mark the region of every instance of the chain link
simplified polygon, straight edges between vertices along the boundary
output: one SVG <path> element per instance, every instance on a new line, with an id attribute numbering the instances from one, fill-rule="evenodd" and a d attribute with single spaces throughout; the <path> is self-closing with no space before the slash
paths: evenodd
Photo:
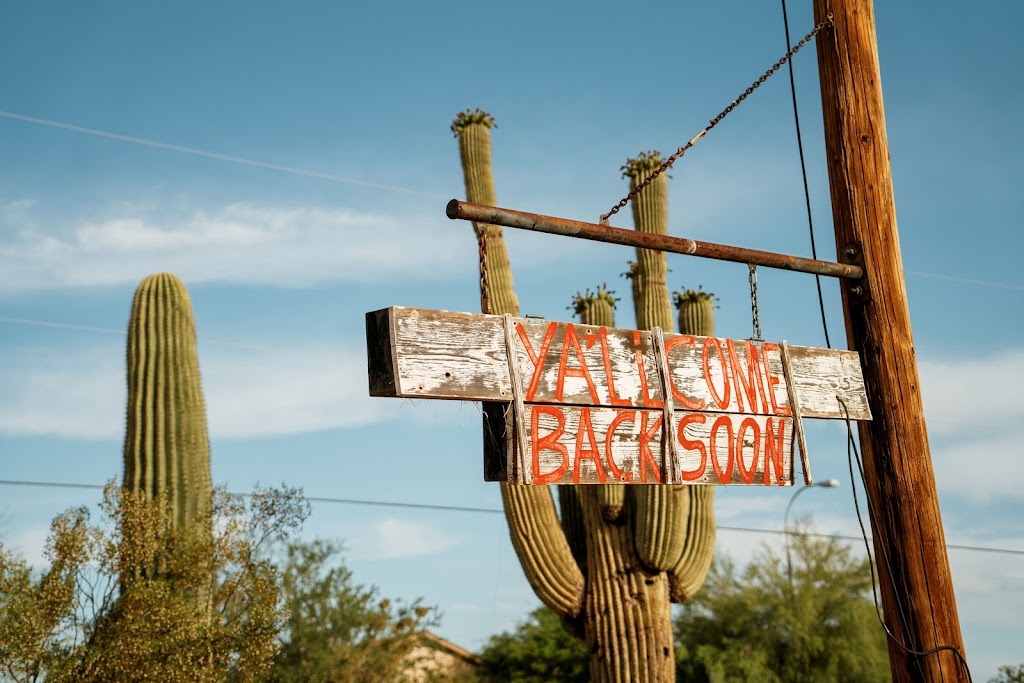
<path id="1" fill-rule="evenodd" d="M 487 255 L 487 248 L 486 225 L 480 224 L 477 230 L 479 257 L 479 276 L 480 292 L 481 312 L 485 314 L 491 314 L 489 292 L 488 269 L 486 261 Z"/>
<path id="2" fill-rule="evenodd" d="M 714 118 L 710 120 L 709 124 L 674 153 L 658 168 L 624 198 L 611 208 L 608 213 L 600 215 L 600 224 L 607 225 L 610 217 L 620 211 L 658 176 L 669 168 L 697 142 L 738 106 L 743 101 L 775 73 L 795 54 L 820 32 L 824 27 L 833 25 L 833 16 L 830 12 L 826 18 L 822 21 L 759 78 Z"/>
<path id="3" fill-rule="evenodd" d="M 758 290 L 756 266 L 752 264 L 748 264 L 749 274 L 749 281 L 751 297 L 753 334 L 752 341 L 763 341 L 761 327 L 759 317 Z"/>

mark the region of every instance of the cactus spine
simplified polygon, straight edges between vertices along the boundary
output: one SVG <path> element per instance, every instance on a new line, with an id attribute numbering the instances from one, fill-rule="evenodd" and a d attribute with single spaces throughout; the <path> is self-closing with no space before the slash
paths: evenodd
<path id="1" fill-rule="evenodd" d="M 558 614 L 569 632 L 583 636 L 593 653 L 590 665 L 591 681 L 672 681 L 675 677 L 670 601 L 686 599 L 703 583 L 714 547 L 713 487 L 692 487 L 709 492 L 705 495 L 681 486 L 559 486 L 561 521 L 556 512 L 550 487 L 501 484 L 501 491 L 510 535 L 526 577 L 540 599 Z M 646 327 L 657 325 L 671 331 L 674 318 L 665 280 L 666 268 L 664 256 L 639 253 L 633 281 L 637 319 Z M 587 325 L 610 319 L 613 300 L 600 294 L 576 300 L 577 312 Z M 511 280 L 489 278 L 490 292 L 493 313 L 518 313 Z M 492 183 L 490 171 L 474 166 L 491 155 L 470 155 L 461 153 L 468 194 L 472 178 L 486 177 Z M 464 150 L 463 138 L 475 127 L 491 127 L 464 114 L 452 125 Z M 655 209 L 640 214 L 666 217 L 663 186 L 660 203 L 648 201 Z M 501 239 L 500 233 L 488 246 Z"/>
<path id="2" fill-rule="evenodd" d="M 123 486 L 129 491 L 155 501 L 166 495 L 176 528 L 186 529 L 207 516 L 211 498 L 210 450 L 204 401 L 200 381 L 195 329 L 191 303 L 185 285 L 173 274 L 161 273 L 146 277 L 135 291 L 128 331 L 127 354 L 127 406 Z"/>

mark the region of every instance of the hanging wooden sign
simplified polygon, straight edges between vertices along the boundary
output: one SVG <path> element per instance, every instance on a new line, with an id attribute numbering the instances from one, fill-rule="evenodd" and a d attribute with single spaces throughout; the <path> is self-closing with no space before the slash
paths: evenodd
<path id="1" fill-rule="evenodd" d="M 485 478 L 525 483 L 697 483 L 759 485 L 792 485 L 794 443 L 802 440 L 802 417 L 844 419 L 843 403 L 851 419 L 870 419 L 857 353 L 747 341 L 609 328 L 488 315 L 394 307 L 366 314 L 370 395 L 376 396 L 484 401 L 485 405 Z"/>

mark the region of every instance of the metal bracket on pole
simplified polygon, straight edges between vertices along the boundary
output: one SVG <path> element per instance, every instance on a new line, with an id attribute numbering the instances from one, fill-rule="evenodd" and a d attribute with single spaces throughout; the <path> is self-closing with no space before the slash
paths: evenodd
<path id="1" fill-rule="evenodd" d="M 859 278 L 846 280 L 844 285 L 850 305 L 862 306 L 871 300 L 870 292 L 861 243 L 850 243 L 845 246 L 839 255 L 839 262 L 848 265 L 857 267 L 861 274 Z"/>

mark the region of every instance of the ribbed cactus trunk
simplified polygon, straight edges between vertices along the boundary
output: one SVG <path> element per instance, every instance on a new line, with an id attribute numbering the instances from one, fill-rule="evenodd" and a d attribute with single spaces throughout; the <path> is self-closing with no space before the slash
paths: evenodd
<path id="1" fill-rule="evenodd" d="M 581 544 L 569 537 L 570 547 L 584 545 L 587 587 L 585 598 L 585 639 L 594 654 L 590 663 L 590 681 L 674 681 L 674 644 L 671 622 L 668 574 L 645 566 L 637 550 L 637 533 L 646 531 L 624 523 L 637 512 L 626 509 L 627 493 L 632 487 L 621 485 L 559 486 L 564 526 L 566 490 L 572 491 L 578 501 L 585 537 Z M 575 297 L 574 308 L 581 324 L 613 327 L 615 298 L 602 286 L 593 295 L 589 291 Z"/>
<path id="2" fill-rule="evenodd" d="M 172 274 L 162 273 L 144 278 L 135 292 L 128 331 L 127 354 L 127 405 L 123 486 L 130 492 L 155 501 L 167 500 L 175 529 L 188 530 L 200 524 L 199 531 L 208 533 L 211 496 L 210 452 L 205 407 L 200 380 L 195 327 L 190 299 L 184 284 Z"/>

